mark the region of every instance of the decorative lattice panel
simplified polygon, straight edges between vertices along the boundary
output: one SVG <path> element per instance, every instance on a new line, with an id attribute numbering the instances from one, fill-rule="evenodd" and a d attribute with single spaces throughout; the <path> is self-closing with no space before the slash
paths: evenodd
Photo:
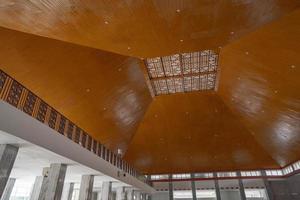
<path id="1" fill-rule="evenodd" d="M 152 89 L 154 90 L 155 95 L 170 94 L 174 93 L 187 92 L 207 90 L 211 90 L 215 89 L 216 83 L 216 77 L 218 65 L 218 55 L 213 51 L 209 50 L 205 50 L 205 51 L 189 53 L 177 54 L 169 56 L 159 57 L 146 59 L 145 63 L 148 71 L 148 75 L 151 82 Z"/>

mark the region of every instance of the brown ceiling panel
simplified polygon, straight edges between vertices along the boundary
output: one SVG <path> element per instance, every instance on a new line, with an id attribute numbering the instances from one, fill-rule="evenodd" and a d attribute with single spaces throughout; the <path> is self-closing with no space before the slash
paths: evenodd
<path id="1" fill-rule="evenodd" d="M 2 28 L 0 28 L 0 68 L 19 81 L 56 109 L 109 147 L 115 150 L 118 148 L 125 150 L 131 138 L 136 131 L 138 125 L 152 99 L 146 85 L 143 73 L 140 67 L 141 62 L 137 59 L 106 52 L 95 49 L 80 46 L 27 34 Z"/>
<path id="2" fill-rule="evenodd" d="M 105 50 L 138 57 L 152 57 L 170 55 L 177 53 L 191 52 L 209 49 L 215 49 L 226 44 L 283 15 L 295 9 L 300 6 L 299 0 L 236 0 L 232 1 L 222 0 L 149 0 L 145 1 L 137 0 L 126 1 L 122 0 L 43 0 L 8 0 L 0 2 L 0 26 L 48 37 Z"/>
<path id="3" fill-rule="evenodd" d="M 300 10 L 297 11 L 257 31 L 226 47 L 221 51 L 220 60 L 220 65 L 221 73 L 218 94 L 221 96 L 225 103 L 238 117 L 241 122 L 251 131 L 255 138 L 272 156 L 282 167 L 300 158 L 300 53 Z"/>
<path id="4" fill-rule="evenodd" d="M 177 173 L 230 170 L 247 169 L 272 168 L 278 167 L 277 163 L 273 160 L 269 154 L 265 151 L 251 134 L 229 110 L 220 98 L 213 92 L 196 92 L 192 93 L 167 95 L 155 97 L 137 131 L 125 155 L 125 159 L 136 167 L 140 171 L 148 174 L 167 173 Z"/>

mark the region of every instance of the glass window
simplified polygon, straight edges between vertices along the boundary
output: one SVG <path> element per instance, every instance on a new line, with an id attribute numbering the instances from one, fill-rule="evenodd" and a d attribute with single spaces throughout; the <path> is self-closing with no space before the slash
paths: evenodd
<path id="1" fill-rule="evenodd" d="M 300 161 L 299 161 L 295 163 L 294 162 L 293 166 L 295 170 L 296 170 L 300 169 Z"/>
<path id="2" fill-rule="evenodd" d="M 255 199 L 257 198 L 265 200 L 267 200 L 266 193 L 265 194 L 265 189 L 245 189 L 246 198 L 255 198 Z"/>
<path id="3" fill-rule="evenodd" d="M 293 170 L 292 166 L 287 166 L 289 167 L 286 167 L 282 170 L 284 175 L 285 175 L 289 174 L 293 172 Z"/>
<path id="4" fill-rule="evenodd" d="M 173 191 L 174 200 L 175 199 L 188 199 L 192 200 L 192 190 L 177 190 Z"/>
<path id="5" fill-rule="evenodd" d="M 218 172 L 217 175 L 219 177 L 233 177 L 237 176 L 236 172 Z"/>
<path id="6" fill-rule="evenodd" d="M 261 176 L 261 172 L 259 171 L 243 171 L 242 173 L 241 171 L 241 176 L 245 176 L 249 177 L 254 176 Z"/>
<path id="7" fill-rule="evenodd" d="M 212 178 L 213 177 L 213 173 L 197 173 L 193 175 L 195 176 L 193 177 L 198 178 Z"/>
<path id="8" fill-rule="evenodd" d="M 197 199 L 215 199 L 216 197 L 216 195 L 215 190 L 198 190 L 197 189 L 196 194 Z"/>
<path id="9" fill-rule="evenodd" d="M 189 174 L 173 174 L 172 177 L 174 179 L 186 179 L 191 178 L 191 175 Z"/>
<path id="10" fill-rule="evenodd" d="M 269 176 L 282 176 L 283 175 L 282 170 L 266 170 L 266 175 Z"/>

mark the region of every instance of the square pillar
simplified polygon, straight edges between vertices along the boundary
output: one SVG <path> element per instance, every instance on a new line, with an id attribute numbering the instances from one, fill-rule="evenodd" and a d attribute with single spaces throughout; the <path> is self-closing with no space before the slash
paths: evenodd
<path id="1" fill-rule="evenodd" d="M 174 199 L 173 194 L 173 184 L 171 180 L 172 179 L 172 175 L 169 175 L 169 200 L 173 200 Z"/>
<path id="2" fill-rule="evenodd" d="M 116 190 L 116 200 L 126 200 L 125 193 L 125 188 L 123 187 L 118 187 Z"/>
<path id="3" fill-rule="evenodd" d="M 92 175 L 82 175 L 80 186 L 79 196 L 79 200 L 91 200 L 92 198 L 93 192 L 94 176 Z"/>
<path id="4" fill-rule="evenodd" d="M 65 164 L 61 164 L 55 163 L 57 164 L 51 164 L 48 178 L 48 186 L 46 190 L 45 196 L 45 200 L 60 200 L 61 198 L 64 182 L 67 167 Z"/>
<path id="5" fill-rule="evenodd" d="M 240 178 L 238 178 L 239 188 L 241 200 L 246 200 L 246 197 L 243 183 L 241 177 L 242 177 L 240 172 L 237 172 L 237 176 Z"/>
<path id="6" fill-rule="evenodd" d="M 111 200 L 112 186 L 112 182 L 103 182 L 102 187 L 101 196 L 101 200 Z"/>
<path id="7" fill-rule="evenodd" d="M 18 151 L 19 148 L 15 146 L 7 144 L 3 144 L 5 145 L 0 145 L 0 197 L 1 199 L 3 194 L 8 180 L 12 169 L 17 155 Z"/>
<path id="8" fill-rule="evenodd" d="M 191 182 L 192 194 L 192 198 L 193 200 L 197 200 L 196 189 L 194 178 L 195 178 L 194 174 L 191 174 L 191 178 L 192 178 Z"/>
<path id="9" fill-rule="evenodd" d="M 7 183 L 1 199 L 2 200 L 9 200 L 11 195 L 11 193 L 13 189 L 16 179 L 14 178 L 9 178 L 8 182 Z"/>
<path id="10" fill-rule="evenodd" d="M 134 191 L 135 200 L 141 200 L 141 192 L 139 191 Z"/>
<path id="11" fill-rule="evenodd" d="M 263 180 L 265 187 L 266 193 L 268 197 L 269 200 L 273 200 L 274 198 L 272 189 L 270 184 L 268 180 L 267 181 L 267 176 L 265 171 L 263 169 L 261 172 L 262 177 L 263 175 Z"/>
<path id="12" fill-rule="evenodd" d="M 126 191 L 126 200 L 134 200 L 133 193 L 133 189 L 131 188 L 127 188 Z"/>
<path id="13" fill-rule="evenodd" d="M 35 179 L 35 180 L 30 196 L 30 200 L 38 200 L 39 198 L 40 193 L 43 181 L 43 178 L 45 177 L 41 176 L 37 176 Z"/>
<path id="14" fill-rule="evenodd" d="M 216 196 L 216 200 L 221 200 L 221 194 L 220 192 L 219 181 L 217 180 L 218 176 L 217 178 L 217 173 L 213 173 L 214 179 L 215 190 Z"/>

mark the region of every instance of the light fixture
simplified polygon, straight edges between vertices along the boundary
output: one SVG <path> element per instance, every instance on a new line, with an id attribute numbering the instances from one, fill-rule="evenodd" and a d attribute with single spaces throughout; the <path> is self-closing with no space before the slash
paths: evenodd
<path id="1" fill-rule="evenodd" d="M 229 33 L 232 35 L 235 33 L 233 31 Z"/>
<path id="2" fill-rule="evenodd" d="M 297 67 L 295 65 L 291 65 L 291 68 L 295 69 L 293 68 Z"/>
<path id="3" fill-rule="evenodd" d="M 181 39 L 180 42 L 183 42 L 183 39 Z"/>
<path id="4" fill-rule="evenodd" d="M 103 22 L 106 24 L 109 24 L 109 22 L 107 21 Z"/>
<path id="5" fill-rule="evenodd" d="M 247 51 L 244 53 L 247 55 L 249 55 L 249 52 Z"/>
<path id="6" fill-rule="evenodd" d="M 86 90 L 87 93 L 91 91 L 90 90 L 88 87 Z"/>
<path id="7" fill-rule="evenodd" d="M 179 9 L 177 9 L 176 12 L 179 13 L 182 11 Z"/>
<path id="8" fill-rule="evenodd" d="M 129 50 L 132 48 L 129 46 L 126 48 Z"/>

